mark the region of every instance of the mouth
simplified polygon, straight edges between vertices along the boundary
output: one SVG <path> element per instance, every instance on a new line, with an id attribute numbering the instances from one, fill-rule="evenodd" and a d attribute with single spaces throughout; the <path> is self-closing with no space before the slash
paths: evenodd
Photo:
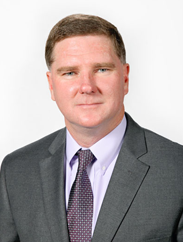
<path id="1" fill-rule="evenodd" d="M 89 104 L 85 103 L 87 104 L 78 104 L 77 106 L 85 108 L 89 108 L 96 107 L 102 104 L 103 103 L 87 103 Z"/>

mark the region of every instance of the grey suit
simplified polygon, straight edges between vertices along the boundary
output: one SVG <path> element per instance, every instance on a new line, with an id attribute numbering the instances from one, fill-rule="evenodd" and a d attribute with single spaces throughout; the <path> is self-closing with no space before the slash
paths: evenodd
<path id="1" fill-rule="evenodd" d="M 134 242 L 154 242 L 183 241 L 183 147 L 140 127 L 126 113 L 128 125 L 123 145 L 116 163 L 100 212 L 92 240 L 94 242 L 107 242 L 111 241 Z M 62 129 L 34 143 L 12 153 L 5 158 L 2 165 L 0 187 L 0 242 L 11 242 L 15 241 L 28 242 L 54 242 L 69 241 L 66 218 L 64 191 L 64 163 L 65 141 L 65 129 Z"/>

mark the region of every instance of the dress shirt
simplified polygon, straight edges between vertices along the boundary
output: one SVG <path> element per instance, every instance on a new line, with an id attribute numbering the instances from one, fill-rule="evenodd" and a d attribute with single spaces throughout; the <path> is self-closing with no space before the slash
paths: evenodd
<path id="1" fill-rule="evenodd" d="M 93 211 L 92 234 L 94 230 L 100 209 L 108 186 L 118 155 L 122 145 L 127 123 L 125 115 L 119 125 L 107 135 L 90 147 L 88 148 L 81 147 L 72 137 L 68 130 L 66 134 L 66 142 L 65 165 L 65 190 L 66 208 L 67 210 L 70 192 L 73 183 L 76 177 L 77 170 L 78 166 L 78 157 L 75 155 L 79 149 L 90 149 L 93 154 L 96 158 L 87 168 L 87 172 L 90 180 L 93 193 L 94 204 Z"/>

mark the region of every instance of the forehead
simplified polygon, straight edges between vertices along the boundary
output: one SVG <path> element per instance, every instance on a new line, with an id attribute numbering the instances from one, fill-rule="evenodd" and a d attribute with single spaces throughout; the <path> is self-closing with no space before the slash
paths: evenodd
<path id="1" fill-rule="evenodd" d="M 98 54 L 99 55 L 109 55 L 116 56 L 116 55 L 113 44 L 110 38 L 104 35 L 88 35 L 84 36 L 76 36 L 67 38 L 56 43 L 53 52 L 53 57 L 54 61 L 58 58 L 60 57 L 67 58 L 74 56 L 90 55 L 94 54 L 94 55 Z"/>

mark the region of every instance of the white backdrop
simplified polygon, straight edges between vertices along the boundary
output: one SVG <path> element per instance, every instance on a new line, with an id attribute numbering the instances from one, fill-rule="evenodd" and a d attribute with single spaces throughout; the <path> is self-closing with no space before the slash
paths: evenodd
<path id="1" fill-rule="evenodd" d="M 0 107 L 1 117 L 0 134 L 0 162 L 7 153 L 8 153 L 40 138 L 64 126 L 64 121 L 55 103 L 51 101 L 45 74 L 47 70 L 44 58 L 44 49 L 46 40 L 50 30 L 56 22 L 67 15 L 75 13 L 81 13 L 97 15 L 107 19 L 117 26 L 123 37 L 126 46 L 127 54 L 127 62 L 131 65 L 130 80 L 130 91 L 125 100 L 126 111 L 139 123 L 143 126 L 156 132 L 176 142 L 183 144 L 183 22 L 183 0 L 121 0 L 117 1 L 99 0 L 68 0 L 64 1 L 60 0 L 33 0 L 29 1 L 23 0 L 1 0 L 0 7 L 0 29 L 1 33 L 0 42 L 0 78 L 1 84 Z"/>

